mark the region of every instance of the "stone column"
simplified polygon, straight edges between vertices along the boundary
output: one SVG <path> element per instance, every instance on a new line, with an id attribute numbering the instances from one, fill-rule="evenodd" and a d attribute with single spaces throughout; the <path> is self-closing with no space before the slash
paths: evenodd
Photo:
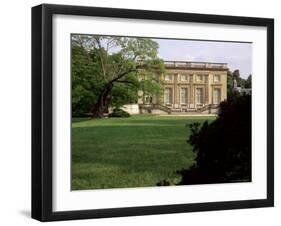
<path id="1" fill-rule="evenodd" d="M 192 74 L 193 75 L 189 75 L 190 90 L 189 93 L 190 91 L 189 102 L 189 106 L 190 108 L 194 108 L 194 89 L 193 85 L 194 75 Z"/>
<path id="2" fill-rule="evenodd" d="M 174 77 L 174 108 L 178 108 L 179 104 L 178 97 L 178 73 L 176 73 Z"/>
<path id="3" fill-rule="evenodd" d="M 209 75 L 208 73 L 205 77 L 205 104 L 209 104 Z"/>

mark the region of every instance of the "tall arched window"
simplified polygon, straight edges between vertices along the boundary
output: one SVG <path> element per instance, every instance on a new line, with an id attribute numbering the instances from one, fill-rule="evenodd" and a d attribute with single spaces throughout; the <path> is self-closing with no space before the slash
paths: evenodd
<path id="1" fill-rule="evenodd" d="M 180 103 L 183 104 L 187 104 L 188 95 L 187 88 L 181 88 L 180 91 Z"/>
<path id="2" fill-rule="evenodd" d="M 201 104 L 199 105 L 203 104 L 203 88 L 196 88 L 196 104 Z"/>
<path id="3" fill-rule="evenodd" d="M 172 88 L 165 88 L 164 95 L 164 103 L 167 104 L 172 104 Z"/>
<path id="4" fill-rule="evenodd" d="M 219 104 L 221 100 L 221 89 L 219 88 L 214 88 L 213 93 L 213 104 Z"/>

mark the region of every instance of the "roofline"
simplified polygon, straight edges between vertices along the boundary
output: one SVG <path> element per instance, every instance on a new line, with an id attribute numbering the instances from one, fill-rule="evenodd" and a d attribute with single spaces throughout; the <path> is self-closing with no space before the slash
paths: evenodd
<path id="1" fill-rule="evenodd" d="M 221 62 L 215 62 L 201 61 L 182 61 L 174 60 L 176 61 L 170 60 L 164 60 L 164 64 L 165 62 L 170 63 L 195 63 L 210 64 L 222 64 L 226 65 L 229 63 Z"/>
<path id="2" fill-rule="evenodd" d="M 189 68 L 183 67 L 166 67 L 167 70 L 173 69 L 176 70 L 186 70 L 201 71 L 227 71 L 230 69 L 228 68 L 206 68 L 190 67 Z"/>

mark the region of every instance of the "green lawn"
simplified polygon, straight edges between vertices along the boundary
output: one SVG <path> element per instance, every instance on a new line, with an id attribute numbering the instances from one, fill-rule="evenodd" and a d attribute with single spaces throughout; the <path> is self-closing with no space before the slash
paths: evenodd
<path id="1" fill-rule="evenodd" d="M 213 121 L 214 117 L 168 117 L 148 115 L 139 115 L 128 118 L 86 119 L 73 118 L 72 129 L 72 190 L 104 188 L 138 187 L 151 186 L 155 186 L 160 180 L 167 179 L 176 183 L 180 178 L 174 171 L 184 168 L 187 168 L 193 164 L 195 156 L 186 140 L 190 133 L 189 128 L 185 125 L 195 122 L 202 122 L 208 119 Z"/>

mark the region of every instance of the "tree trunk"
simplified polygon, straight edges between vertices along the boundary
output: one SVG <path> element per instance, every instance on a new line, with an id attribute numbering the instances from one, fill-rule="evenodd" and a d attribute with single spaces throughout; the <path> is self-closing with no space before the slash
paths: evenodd
<path id="1" fill-rule="evenodd" d="M 104 88 L 102 92 L 100 94 L 97 102 L 94 106 L 92 112 L 93 115 L 91 116 L 94 118 L 102 118 L 104 117 L 104 113 L 106 109 L 108 106 L 107 101 L 108 103 L 108 98 L 111 92 L 113 87 L 113 83 L 108 83 Z"/>

